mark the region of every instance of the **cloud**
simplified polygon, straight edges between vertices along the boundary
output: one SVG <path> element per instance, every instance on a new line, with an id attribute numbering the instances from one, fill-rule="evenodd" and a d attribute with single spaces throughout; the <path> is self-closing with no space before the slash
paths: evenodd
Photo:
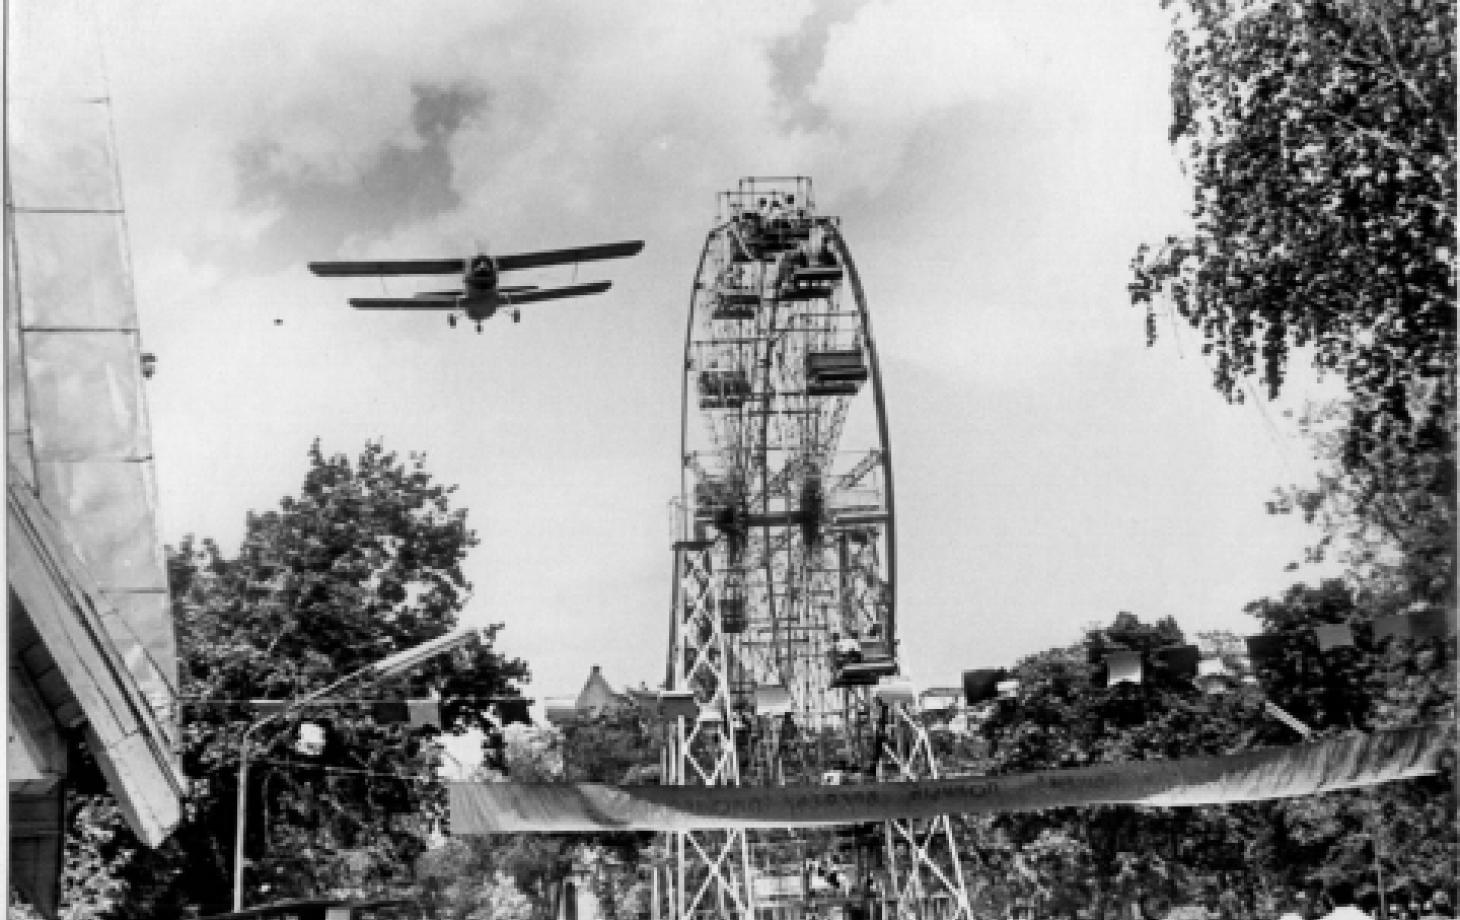
<path id="1" fill-rule="evenodd" d="M 325 1 L 301 11 L 266 2 L 209 14 L 209 29 L 178 0 L 141 0 L 112 11 L 114 41 L 132 44 L 121 60 L 125 102 L 137 123 L 167 123 L 169 134 L 127 136 L 129 185 L 165 195 L 137 195 L 139 201 L 170 200 L 178 239 L 198 259 L 233 258 L 246 247 L 264 264 L 274 264 L 291 245 L 379 252 L 404 246 L 430 251 L 480 238 L 527 237 L 523 245 L 559 244 L 565 224 L 586 238 L 629 221 L 699 221 L 700 213 L 684 213 L 681 194 L 710 204 L 714 191 L 746 172 L 805 168 L 804 139 L 780 131 L 767 48 L 796 29 L 811 8 L 805 3 L 745 3 L 732 10 L 699 5 L 640 7 L 514 3 L 433 5 L 428 16 L 414 3 L 350 4 Z M 255 225 L 259 215 L 279 219 L 260 236 Z"/>
<path id="2" fill-rule="evenodd" d="M 265 267 L 307 252 L 429 253 L 474 242 L 525 247 L 563 244 L 564 226 L 584 240 L 641 226 L 698 228 L 715 192 L 745 174 L 800 173 L 834 178 L 840 195 L 887 186 L 920 133 L 951 109 L 1012 92 L 1022 78 L 1021 55 L 998 21 L 956 3 L 912 8 L 885 0 L 637 7 L 590 4 L 444 4 L 424 17 L 416 4 L 322 2 L 302 11 L 269 4 L 221 10 L 205 30 L 178 0 L 140 0 L 113 12 L 115 39 L 155 51 L 125 56 L 124 100 L 141 123 L 168 123 L 168 136 L 126 137 L 128 180 L 141 203 L 168 201 L 178 245 L 200 260 L 248 258 Z"/>
<path id="3" fill-rule="evenodd" d="M 1028 60 L 995 16 L 985 6 L 958 2 L 910 3 L 903 0 L 875 0 L 858 9 L 849 20 L 829 25 L 823 65 L 807 96 L 811 105 L 826 113 L 823 143 L 828 158 L 839 154 L 840 171 L 874 193 L 893 180 L 909 146 L 927 121 L 969 104 L 999 100 L 1017 93 L 1030 79 Z"/>
<path id="4" fill-rule="evenodd" d="M 256 239 L 249 253 L 257 267 L 270 268 L 296 261 L 301 248 L 325 258 L 336 253 L 347 244 L 380 239 L 396 228 L 433 217 L 458 206 L 462 200 L 453 183 L 454 168 L 450 154 L 451 141 L 463 124 L 486 113 L 489 95 L 484 90 L 465 85 L 441 86 L 418 84 L 410 88 L 415 101 L 409 114 L 413 136 L 408 144 L 388 139 L 344 174 L 301 156 L 299 151 L 278 138 L 245 140 L 234 153 L 238 203 L 247 214 L 267 213 L 273 216 L 266 232 Z"/>
<path id="5" fill-rule="evenodd" d="M 1020 86 L 1028 78 L 1026 58 L 998 20 L 979 6 L 956 1 L 911 4 L 903 0 L 875 0 L 860 9 L 850 21 L 833 25 L 824 65 L 813 94 L 820 100 L 835 103 L 839 115 L 848 120 L 886 121 L 919 118 L 936 111 L 973 100 L 995 98 Z"/>
<path id="6" fill-rule="evenodd" d="M 771 82 L 780 104 L 785 107 L 787 124 L 815 131 L 823 126 L 827 116 L 826 107 L 813 101 L 809 94 L 823 65 L 832 26 L 851 20 L 867 0 L 819 0 L 795 33 L 780 38 L 773 42 L 768 51 L 772 67 Z"/>

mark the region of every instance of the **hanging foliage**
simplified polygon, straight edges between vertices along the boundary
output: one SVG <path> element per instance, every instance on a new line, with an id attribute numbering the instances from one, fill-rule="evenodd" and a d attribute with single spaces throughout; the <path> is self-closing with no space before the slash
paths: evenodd
<path id="1" fill-rule="evenodd" d="M 1241 402 L 1246 379 L 1256 377 L 1272 396 L 1280 391 L 1295 349 L 1310 355 L 1317 369 L 1342 376 L 1351 398 L 1352 421 L 1343 456 L 1351 468 L 1383 469 L 1400 457 L 1437 457 L 1431 472 L 1453 496 L 1453 419 L 1455 403 L 1456 21 L 1453 0 L 1277 0 L 1164 0 L 1174 14 L 1171 140 L 1180 146 L 1194 189 L 1194 231 L 1139 250 L 1133 262 L 1132 302 L 1147 310 L 1148 339 L 1157 338 L 1157 308 L 1165 303 L 1202 336 L 1219 392 Z"/>

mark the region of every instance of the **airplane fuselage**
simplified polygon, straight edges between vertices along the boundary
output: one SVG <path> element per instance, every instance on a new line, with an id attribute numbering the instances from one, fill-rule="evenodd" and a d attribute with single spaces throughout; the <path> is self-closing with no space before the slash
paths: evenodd
<path id="1" fill-rule="evenodd" d="M 457 304 L 465 313 L 470 320 L 479 322 L 491 318 L 497 311 L 501 302 L 501 297 L 494 288 L 481 292 L 475 292 L 468 290 L 462 297 L 458 298 Z"/>
<path id="2" fill-rule="evenodd" d="M 490 258 L 485 256 L 478 256 L 472 260 L 463 278 L 463 292 L 457 303 L 465 312 L 469 319 L 479 322 L 489 318 L 495 314 L 501 303 L 501 296 L 498 290 L 498 273 Z"/>

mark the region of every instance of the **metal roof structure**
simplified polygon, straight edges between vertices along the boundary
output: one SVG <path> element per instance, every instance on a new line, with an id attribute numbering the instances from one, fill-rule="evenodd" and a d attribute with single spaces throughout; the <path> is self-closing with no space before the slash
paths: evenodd
<path id="1" fill-rule="evenodd" d="M 177 663 L 166 574 L 158 530 L 143 364 L 108 92 L 92 10 L 86 0 L 20 0 L 7 4 L 5 310 L 7 454 L 7 560 L 9 643 L 11 878 L 42 911 L 54 913 L 62 829 L 62 790 L 70 745 L 84 738 L 139 839 L 152 847 L 162 842 L 181 817 L 182 776 L 177 760 Z"/>

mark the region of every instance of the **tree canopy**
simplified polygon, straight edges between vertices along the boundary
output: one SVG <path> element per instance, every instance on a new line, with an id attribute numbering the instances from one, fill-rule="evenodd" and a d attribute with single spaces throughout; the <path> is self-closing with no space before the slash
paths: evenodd
<path id="1" fill-rule="evenodd" d="M 1283 655 L 1256 666 L 1233 654 L 1243 643 L 1231 634 L 1204 634 L 1196 644 L 1244 669 L 1258 684 L 1225 694 L 1208 695 L 1189 678 L 1155 665 L 1158 649 L 1189 641 L 1170 618 L 1151 624 L 1122 612 L 1107 626 L 1091 628 L 1080 643 L 1027 656 L 1011 670 L 1018 696 L 984 704 L 974 735 L 938 737 L 946 770 L 982 774 L 1015 774 L 1062 767 L 1224 754 L 1301 740 L 1288 725 L 1264 713 L 1265 700 L 1278 704 L 1322 736 L 1456 719 L 1455 638 L 1360 640 L 1355 647 L 1320 650 L 1313 627 L 1340 623 L 1360 626 L 1391 608 L 1370 605 L 1339 579 L 1250 604 L 1262 635 L 1282 638 Z M 1351 793 L 1240 805 L 1173 809 L 1099 807 L 955 818 L 980 911 L 1070 917 L 1090 907 L 1096 916 L 1114 916 L 1138 905 L 1146 916 L 1165 916 L 1174 905 L 1204 905 L 1213 915 L 1232 918 L 1279 914 L 1296 892 L 1338 877 L 1361 881 L 1366 895 L 1424 893 L 1452 885 L 1460 849 L 1454 821 L 1456 806 L 1453 764 L 1448 774 Z M 1114 650 L 1141 652 L 1147 663 L 1143 681 L 1104 686 L 1099 678 L 1100 658 Z"/>
<path id="2" fill-rule="evenodd" d="M 227 909 L 231 895 L 239 741 L 245 729 L 262 714 L 250 700 L 292 700 L 327 686 L 345 674 L 452 630 L 471 593 L 461 565 L 476 540 L 463 511 L 450 506 L 454 487 L 436 483 L 419 454 L 403 458 L 371 442 L 354 458 L 327 454 L 315 443 L 299 494 L 283 497 L 277 509 L 248 514 L 239 552 L 227 555 L 214 540 L 187 538 L 169 552 L 169 573 L 178 633 L 184 702 L 182 766 L 192 781 L 185 822 L 161 850 L 139 852 L 123 872 L 130 887 L 114 916 L 179 917 L 189 904 L 210 913 Z M 345 686 L 327 701 L 256 736 L 248 791 L 247 903 L 329 892 L 373 893 L 409 883 L 413 864 L 444 813 L 444 790 L 436 775 L 441 758 L 436 729 L 376 718 L 375 700 L 439 697 L 441 732 L 483 731 L 487 755 L 499 750 L 497 700 L 517 697 L 528 668 L 494 649 L 498 627 L 490 627 L 481 638 L 384 685 L 364 682 Z M 301 719 L 326 729 L 328 742 L 318 755 L 301 753 L 295 744 Z"/>
<path id="3" fill-rule="evenodd" d="M 1428 473 L 1453 497 L 1455 377 L 1456 25 L 1454 0 L 1280 0 L 1268 4 L 1234 0 L 1162 0 L 1174 15 L 1171 141 L 1181 145 L 1194 189 L 1193 233 L 1173 235 L 1158 247 L 1141 246 L 1133 263 L 1132 302 L 1146 307 L 1148 339 L 1156 339 L 1158 295 L 1203 336 L 1218 391 L 1240 402 L 1245 379 L 1256 376 L 1276 396 L 1295 349 L 1311 355 L 1317 369 L 1342 375 L 1351 398 L 1352 422 L 1343 452 L 1347 467 L 1382 470 L 1400 458 L 1435 457 Z"/>
<path id="4" fill-rule="evenodd" d="M 639 916 L 648 911 L 648 891 L 638 869 L 664 855 L 653 848 L 653 834 L 626 832 L 586 834 L 518 834 L 454 838 L 424 857 L 421 870 L 423 889 L 440 917 L 456 920 L 550 920 L 559 915 L 557 900 L 569 875 L 575 874 L 591 888 L 606 919 Z M 500 769 L 484 771 L 477 778 L 483 781 L 633 783 L 642 767 L 657 760 L 657 747 L 638 714 L 628 706 L 577 719 L 562 726 L 510 726 L 505 733 Z"/>

